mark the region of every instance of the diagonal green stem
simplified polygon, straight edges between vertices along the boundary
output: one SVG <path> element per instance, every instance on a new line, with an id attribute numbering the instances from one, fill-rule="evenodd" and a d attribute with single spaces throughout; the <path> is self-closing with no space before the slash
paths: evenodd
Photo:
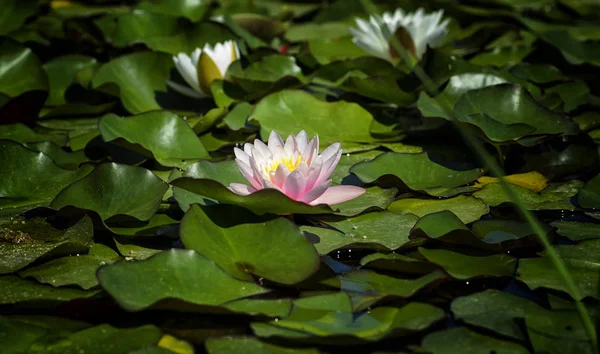
<path id="1" fill-rule="evenodd" d="M 381 26 L 382 33 L 390 38 L 390 42 L 396 52 L 401 54 L 405 65 L 409 66 L 424 85 L 429 94 L 436 97 L 445 113 L 455 124 L 464 140 L 477 152 L 484 163 L 499 180 L 503 190 L 512 202 L 516 205 L 517 209 L 533 230 L 546 250 L 547 254 L 573 299 L 593 348 L 594 352 L 598 354 L 598 345 L 595 327 L 591 318 L 583 302 L 580 291 L 573 279 L 569 270 L 547 237 L 540 223 L 532 212 L 527 209 L 519 198 L 513 191 L 503 177 L 505 174 L 502 167 L 498 163 L 487 151 L 479 140 L 471 134 L 455 119 L 451 103 L 448 98 L 443 92 L 439 92 L 435 84 L 418 64 L 417 59 L 408 52 L 403 46 L 398 39 L 391 34 L 386 26 Z M 377 7 L 369 0 L 360 0 L 367 13 L 378 13 Z"/>

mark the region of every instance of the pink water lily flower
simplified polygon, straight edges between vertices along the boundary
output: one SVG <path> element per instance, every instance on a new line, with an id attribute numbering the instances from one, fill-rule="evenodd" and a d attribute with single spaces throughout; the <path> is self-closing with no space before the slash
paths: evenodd
<path id="1" fill-rule="evenodd" d="M 268 145 L 257 139 L 254 144 L 246 143 L 243 150 L 234 147 L 237 165 L 245 178 L 250 182 L 251 186 L 239 183 L 231 183 L 229 189 L 239 195 L 247 195 L 261 189 L 270 188 L 276 189 L 282 192 L 291 199 L 312 205 L 323 204 L 331 205 L 347 201 L 361 195 L 365 192 L 364 188 L 349 185 L 331 186 L 332 182 L 329 178 L 335 169 L 341 157 L 341 148 L 340 143 L 333 143 L 319 155 L 319 138 L 315 135 L 309 142 L 306 131 L 301 131 L 297 136 L 289 135 L 285 143 L 277 132 L 272 131 L 268 140 Z"/>

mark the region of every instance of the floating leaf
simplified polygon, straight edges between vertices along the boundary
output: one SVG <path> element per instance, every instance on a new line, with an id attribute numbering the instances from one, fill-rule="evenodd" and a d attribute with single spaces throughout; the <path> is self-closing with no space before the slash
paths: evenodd
<path id="1" fill-rule="evenodd" d="M 600 240 L 584 241 L 576 245 L 559 245 L 554 247 L 568 268 L 575 284 L 578 286 L 581 298 L 576 300 L 589 296 L 600 299 L 600 274 L 598 270 L 600 263 L 599 253 L 600 249 Z M 547 257 L 521 259 L 519 263 L 518 272 L 518 279 L 524 282 L 532 289 L 536 289 L 542 287 L 564 291 L 568 293 L 566 285 L 554 268 L 553 262 Z"/>
<path id="2" fill-rule="evenodd" d="M 81 70 L 95 67 L 97 63 L 96 59 L 92 57 L 81 55 L 68 55 L 55 58 L 43 65 L 44 69 L 48 75 L 49 85 L 49 95 L 45 105 L 59 105 L 66 104 L 65 93 L 71 84 L 75 82 L 77 73 Z"/>
<path id="3" fill-rule="evenodd" d="M 600 175 L 598 175 L 586 182 L 579 192 L 577 196 L 577 200 L 580 206 L 584 208 L 596 208 L 600 207 Z"/>
<path id="4" fill-rule="evenodd" d="M 97 275 L 101 285 L 121 306 L 130 311 L 137 311 L 148 307 L 160 301 L 172 298 L 181 300 L 198 305 L 216 306 L 232 300 L 266 292 L 266 290 L 253 283 L 241 281 L 232 278 L 219 268 L 215 263 L 204 258 L 191 250 L 173 250 L 162 252 L 143 261 L 130 262 L 120 262 L 100 268 Z M 130 284 L 138 284 L 132 288 Z"/>
<path id="5" fill-rule="evenodd" d="M 93 88 L 101 89 L 107 85 L 112 86 L 117 85 L 119 89 L 118 91 L 111 90 L 112 94 L 117 92 L 121 99 L 123 106 L 130 112 L 135 114 L 153 110 L 162 109 L 155 100 L 156 92 L 166 91 L 166 81 L 168 77 L 170 68 L 172 67 L 172 59 L 169 55 L 153 52 L 140 52 L 122 56 L 107 63 L 101 66 L 93 79 Z"/>
<path id="6" fill-rule="evenodd" d="M 126 118 L 121 118 L 113 114 L 105 116 L 99 121 L 99 129 L 105 142 L 122 138 L 133 144 L 138 144 L 151 152 L 159 163 L 166 166 L 186 167 L 192 161 L 209 157 L 208 153 L 194 132 L 184 120 L 174 113 L 164 112 L 150 112 Z"/>
<path id="7" fill-rule="evenodd" d="M 410 257 L 396 253 L 382 254 L 384 253 L 374 253 L 364 257 L 360 261 L 361 266 L 369 269 L 394 271 L 403 273 L 414 274 L 427 274 L 437 269 L 437 266 L 423 260 Z"/>
<path id="8" fill-rule="evenodd" d="M 549 224 L 557 228 L 556 232 L 561 235 L 568 238 L 573 241 L 581 241 L 591 239 L 596 239 L 600 238 L 600 224 L 573 221 L 559 220 L 560 221 L 555 221 Z"/>
<path id="9" fill-rule="evenodd" d="M 97 212 L 103 220 L 118 215 L 128 215 L 141 220 L 149 220 L 159 207 L 162 197 L 168 188 L 167 184 L 151 172 L 143 168 L 111 163 L 107 163 L 98 166 L 86 177 L 64 189 L 54 200 L 51 204 L 52 208 L 59 209 L 68 206 L 73 206 Z"/>
<path id="10" fill-rule="evenodd" d="M 17 220 L 7 223 L 0 223 L 0 274 L 12 273 L 38 260 L 86 252 L 92 244 L 93 228 L 91 219 L 87 215 L 76 224 L 62 233 L 58 230 L 54 230 L 48 225 L 35 220 Z"/>
<path id="11" fill-rule="evenodd" d="M 539 193 L 540 192 L 547 187 L 547 178 L 541 174 L 534 171 L 522 174 L 517 174 L 505 176 L 503 178 L 504 181 Z M 493 183 L 500 183 L 499 178 L 493 177 L 483 176 L 478 179 L 475 185 L 476 188 L 480 188 L 488 184 Z"/>
<path id="12" fill-rule="evenodd" d="M 250 354 L 261 354 L 265 353 L 274 354 L 316 354 L 321 353 L 316 349 L 309 349 L 311 348 L 299 349 L 287 348 L 267 343 L 252 337 L 223 337 L 219 338 L 211 338 L 207 340 L 206 345 L 207 352 L 210 354 L 225 354 L 237 352 L 242 352 Z"/>
<path id="13" fill-rule="evenodd" d="M 470 91 L 459 98 L 454 109 L 455 116 L 458 121 L 475 125 L 483 131 L 487 138 L 495 142 L 503 142 L 511 140 L 516 140 L 531 134 L 576 134 L 578 130 L 576 124 L 559 114 L 547 109 L 535 101 L 529 92 L 517 85 L 504 84 Z"/>
<path id="14" fill-rule="evenodd" d="M 36 90 L 48 91 L 48 78 L 42 67 L 41 62 L 32 50 L 17 43 L 5 37 L 0 38 L 0 71 L 0 93 L 12 97 L 16 97 L 26 92 Z M 7 11 L 5 15 L 10 13 L 8 8 L 3 8 Z"/>
<path id="15" fill-rule="evenodd" d="M 349 171 L 356 175 L 365 183 L 371 183 L 375 181 L 379 178 L 388 175 L 393 175 L 401 179 L 404 184 L 411 189 L 416 190 L 425 190 L 443 187 L 448 188 L 456 187 L 467 184 L 477 179 L 482 174 L 478 169 L 458 170 L 451 169 L 431 161 L 426 153 L 398 153 L 390 152 L 377 156 L 373 160 L 356 164 Z"/>
<path id="16" fill-rule="evenodd" d="M 340 240 L 346 240 L 347 244 L 354 242 L 378 244 L 390 250 L 394 250 L 399 248 L 404 244 L 408 242 L 410 231 L 416 222 L 417 218 L 413 215 L 399 215 L 386 211 L 363 214 L 359 216 L 338 221 L 334 221 L 322 220 L 328 225 L 344 233 L 336 238 Z M 329 233 L 324 233 L 325 240 L 320 240 L 330 242 L 336 239 Z M 336 243 L 336 248 L 340 248 L 340 243 Z M 389 225 L 394 225 L 393 229 Z"/>
<path id="17" fill-rule="evenodd" d="M 373 294 L 406 298 L 413 295 L 422 288 L 446 278 L 446 276 L 439 270 L 415 279 L 400 279 L 376 273 L 377 272 L 366 270 L 356 270 L 337 276 L 339 277 L 327 279 L 321 283 L 341 288 L 343 291 L 354 292 L 365 292 Z"/>
<path id="18" fill-rule="evenodd" d="M 543 309 L 540 305 L 521 297 L 494 289 L 491 289 L 466 296 L 456 298 L 451 305 L 451 310 L 457 319 L 472 325 L 485 328 L 506 336 L 525 341 L 526 337 L 521 328 L 515 320 L 517 318 L 523 319 L 530 314 L 540 313 Z"/>
<path id="19" fill-rule="evenodd" d="M 436 200 L 428 199 L 424 199 L 408 198 L 400 199 L 394 202 L 389 206 L 388 210 L 401 215 L 408 214 L 413 214 L 421 217 L 430 214 L 445 210 L 451 211 L 465 224 L 478 220 L 482 216 L 489 212 L 489 207 L 482 201 L 474 197 L 461 195 L 453 198 Z"/>
<path id="20" fill-rule="evenodd" d="M 444 317 L 443 311 L 438 308 L 428 304 L 416 302 L 412 302 L 400 308 L 384 307 L 378 307 L 370 311 L 357 316 L 347 312 L 331 312 L 299 309 L 288 317 L 281 320 L 270 322 L 269 324 L 253 323 L 252 328 L 257 336 L 268 337 L 274 335 L 294 338 L 314 336 L 326 337 L 331 336 L 350 336 L 359 338 L 364 340 L 375 341 L 385 337 L 395 332 L 413 332 L 423 330 Z"/>
<path id="21" fill-rule="evenodd" d="M 381 210 L 385 210 L 393 201 L 397 193 L 397 188 L 392 188 L 384 189 L 374 186 L 373 187 L 367 188 L 365 193 L 358 197 L 348 201 L 335 205 L 335 207 L 340 210 L 335 214 L 346 216 L 354 216 L 368 211 Z"/>
<path id="22" fill-rule="evenodd" d="M 181 239 L 186 248 L 193 249 L 214 262 L 234 277 L 245 280 L 253 280 L 253 275 L 284 284 L 298 283 L 317 271 L 319 264 L 318 256 L 314 248 L 294 224 L 285 218 L 267 215 L 260 217 L 240 207 L 222 205 L 208 206 L 192 205 L 181 222 Z"/>
<path id="23" fill-rule="evenodd" d="M 429 352 L 436 354 L 447 354 L 459 352 L 467 354 L 476 353 L 492 353 L 501 354 L 530 353 L 526 348 L 518 344 L 512 342 L 500 340 L 471 331 L 464 327 L 456 327 L 428 334 L 423 340 L 422 347 Z"/>
<path id="24" fill-rule="evenodd" d="M 187 18 L 194 22 L 200 20 L 210 6 L 210 2 L 203 0 L 191 0 L 193 1 L 185 0 L 168 1 L 162 0 L 143 0 L 137 7 L 157 13 L 167 14 L 173 16 L 182 16 Z"/>
<path id="25" fill-rule="evenodd" d="M 0 187 L 0 215 L 23 212 L 41 206 L 47 206 L 63 188 L 89 174 L 92 169 L 90 166 L 84 166 L 75 171 L 64 170 L 56 165 L 51 158 L 40 152 L 35 152 L 24 147 L 20 144 L 6 140 L 0 140 L 0 163 L 3 167 L 0 171 L 0 178 L 3 182 Z"/>
<path id="26" fill-rule="evenodd" d="M 120 259 L 119 255 L 110 248 L 101 244 L 95 244 L 91 246 L 88 255 L 77 255 L 55 259 L 41 265 L 24 270 L 18 273 L 22 277 L 32 277 L 42 283 L 50 284 L 53 286 L 77 285 L 86 290 L 98 285 L 98 281 L 96 277 L 96 270 L 102 265 L 112 263 Z"/>
<path id="27" fill-rule="evenodd" d="M 499 276 L 511 277 L 514 273 L 517 263 L 517 259 L 511 256 L 503 254 L 479 257 L 473 257 L 441 249 L 436 250 L 432 249 L 419 248 L 419 252 L 429 261 L 442 267 L 448 274 L 454 278 L 462 280 L 476 277 L 493 276 L 501 277 Z"/>
<path id="28" fill-rule="evenodd" d="M 174 186 L 192 192 L 198 195 L 213 199 L 225 204 L 229 204 L 238 205 L 246 208 L 257 214 L 261 215 L 266 213 L 281 214 L 295 213 L 304 214 L 310 214 L 331 213 L 332 209 L 326 205 L 311 206 L 304 203 L 292 200 L 277 190 L 273 189 L 263 189 L 246 196 L 241 196 L 232 192 L 220 183 L 211 179 L 202 178 L 198 179 L 183 177 L 170 182 Z"/>
<path id="29" fill-rule="evenodd" d="M 33 143 L 37 142 L 50 141 L 62 146 L 67 142 L 67 136 L 61 132 L 50 134 L 41 133 L 30 128 L 23 124 L 17 123 L 19 124 L 3 125 L 0 126 L 0 139 L 5 139 L 15 141 L 22 143 Z"/>
<path id="30" fill-rule="evenodd" d="M 570 203 L 570 198 L 577 194 L 583 183 L 577 180 L 574 180 L 560 184 L 554 184 L 549 186 L 540 193 L 537 193 L 525 188 L 516 185 L 508 184 L 508 186 L 525 207 L 530 210 L 572 210 L 576 208 Z M 500 183 L 492 183 L 487 185 L 479 191 L 472 195 L 482 200 L 487 204 L 491 206 L 497 206 L 506 203 L 512 203 L 511 199 L 505 192 Z"/>
<path id="31" fill-rule="evenodd" d="M 374 140 L 369 133 L 370 124 L 373 120 L 371 114 L 355 103 L 341 102 L 322 102 L 306 92 L 301 91 L 285 90 L 268 96 L 260 101 L 256 106 L 251 118 L 259 122 L 261 126 L 261 137 L 268 137 L 272 130 L 276 130 L 281 136 L 296 135 L 302 130 L 306 131 L 309 136 L 319 135 L 320 140 L 324 143 L 343 141 L 368 142 Z"/>
<path id="32" fill-rule="evenodd" d="M 14 275 L 5 275 L 0 277 L 0 285 L 3 290 L 0 294 L 0 305 L 13 304 L 30 301 L 57 301 L 64 302 L 76 299 L 91 297 L 99 292 L 98 290 L 87 291 L 75 288 L 66 287 L 56 288 L 49 285 L 45 285 L 33 280 L 26 280 Z"/>

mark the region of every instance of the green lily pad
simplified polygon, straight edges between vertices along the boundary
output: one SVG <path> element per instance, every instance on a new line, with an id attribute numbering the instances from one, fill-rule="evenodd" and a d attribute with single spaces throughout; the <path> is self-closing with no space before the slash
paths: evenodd
<path id="1" fill-rule="evenodd" d="M 12 98 L 29 91 L 39 90 L 48 91 L 48 78 L 42 67 L 41 62 L 33 51 L 10 39 L 4 37 L 0 39 L 0 71 L 0 93 Z"/>
<path id="2" fill-rule="evenodd" d="M 516 140 L 531 134 L 575 134 L 579 131 L 577 125 L 572 121 L 544 107 L 535 101 L 528 91 L 517 85 L 503 84 L 467 92 L 458 99 L 454 108 L 454 115 L 458 121 L 475 125 L 480 128 L 488 139 L 495 142 L 503 142 L 511 140 Z"/>
<path id="3" fill-rule="evenodd" d="M 451 310 L 457 319 L 471 325 L 491 330 L 505 336 L 521 340 L 526 340 L 526 335 L 515 320 L 517 318 L 523 319 L 530 314 L 540 313 L 543 309 L 540 305 L 521 297 L 497 290 L 493 289 L 490 289 L 470 295 L 456 298 L 451 305 Z"/>
<path id="4" fill-rule="evenodd" d="M 580 190 L 577 196 L 577 199 L 580 206 L 584 208 L 596 208 L 600 207 L 600 175 L 597 175 L 586 183 Z"/>
<path id="5" fill-rule="evenodd" d="M 0 221 L 0 274 L 5 274 L 17 271 L 39 259 L 48 259 L 61 256 L 86 252 L 92 244 L 93 232 L 93 225 L 91 219 L 85 216 L 76 224 L 63 232 L 53 229 L 47 224 L 34 220 L 16 220 L 6 223 Z"/>
<path id="6" fill-rule="evenodd" d="M 43 284 L 33 280 L 26 280 L 14 275 L 5 275 L 0 277 L 0 285 L 4 291 L 0 295 L 0 305 L 13 304 L 32 301 L 53 301 L 66 302 L 71 300 L 91 297 L 99 292 L 99 290 L 84 290 L 68 287 L 64 287 L 56 288 L 52 286 Z"/>
<path id="7" fill-rule="evenodd" d="M 98 271 L 97 275 L 101 285 L 121 306 L 130 311 L 137 311 L 148 307 L 162 300 L 174 298 L 198 305 L 214 306 L 223 304 L 232 300 L 266 292 L 265 289 L 253 283 L 241 281 L 230 277 L 213 262 L 204 258 L 192 250 L 180 250 L 172 249 L 155 255 L 143 261 L 129 262 L 120 262 L 102 267 Z M 138 284 L 132 288 L 130 284 Z"/>
<path id="8" fill-rule="evenodd" d="M 50 141 L 42 141 L 44 142 L 30 143 L 23 144 L 28 148 L 34 151 L 41 152 L 48 156 L 60 167 L 64 169 L 76 170 L 80 165 L 89 160 L 84 151 L 68 152 L 62 149 L 54 143 Z"/>
<path id="9" fill-rule="evenodd" d="M 410 274 L 427 274 L 439 268 L 433 264 L 423 260 L 410 257 L 401 254 L 393 253 L 386 254 L 382 253 L 374 253 L 364 257 L 360 261 L 360 265 L 366 268 L 370 269 L 386 271 L 392 271 Z"/>
<path id="10" fill-rule="evenodd" d="M 43 337 L 38 341 L 32 343 L 30 347 L 34 350 L 43 353 L 71 353 L 92 352 L 100 354 L 124 354 L 129 353 L 133 350 L 149 345 L 158 343 L 161 337 L 161 331 L 156 327 L 151 325 L 147 325 L 135 328 L 116 328 L 106 324 L 103 324 L 66 335 L 64 333 L 48 338 Z"/>
<path id="11" fill-rule="evenodd" d="M 139 52 L 122 56 L 107 63 L 101 66 L 94 77 L 92 83 L 94 88 L 101 90 L 110 88 L 109 93 L 120 96 L 123 106 L 130 112 L 135 114 L 153 110 L 162 109 L 155 99 L 156 91 L 166 92 L 166 87 L 165 83 L 169 76 L 169 72 L 173 64 L 170 56 L 162 53 L 150 52 Z M 115 89 L 115 84 L 119 89 Z"/>
<path id="12" fill-rule="evenodd" d="M 274 300 L 266 299 L 254 299 L 250 298 L 246 299 L 233 300 L 221 306 L 231 311 L 239 313 L 243 313 L 255 316 L 260 315 L 279 318 L 288 316 L 292 308 L 292 301 L 289 299 L 278 299 Z"/>
<path id="13" fill-rule="evenodd" d="M 284 284 L 293 284 L 302 281 L 317 271 L 320 262 L 317 253 L 312 245 L 294 224 L 285 218 L 267 215 L 260 217 L 240 207 L 223 205 L 207 206 L 192 205 L 181 222 L 181 239 L 186 248 L 195 250 L 218 265 L 234 277 L 245 280 L 253 280 L 253 275 Z"/>
<path id="14" fill-rule="evenodd" d="M 462 95 L 468 91 L 496 85 L 504 83 L 508 81 L 498 75 L 479 73 L 465 73 L 463 74 L 455 75 L 451 77 L 446 87 L 442 93 L 443 94 L 450 109 L 453 109 L 457 101 Z M 425 93 L 421 93 L 417 105 L 424 117 L 439 117 L 451 120 L 442 107 L 441 98 L 437 97 L 433 98 L 429 96 Z"/>
<path id="15" fill-rule="evenodd" d="M 495 338 L 479 334 L 464 327 L 456 327 L 428 334 L 423 340 L 422 347 L 426 350 L 434 354 L 449 354 L 459 352 L 467 354 L 484 353 L 509 354 L 522 353 L 530 353 L 526 348 L 513 342 L 500 340 Z"/>
<path id="16" fill-rule="evenodd" d="M 445 313 L 440 309 L 427 303 L 411 302 L 401 308 L 385 307 L 378 307 L 370 311 L 357 316 L 347 312 L 333 312 L 298 309 L 287 318 L 277 321 L 273 321 L 268 324 L 256 323 L 251 324 L 255 334 L 261 337 L 280 336 L 293 338 L 314 336 L 325 337 L 345 337 L 345 345 L 352 343 L 352 339 L 346 337 L 355 337 L 363 340 L 372 341 L 378 340 L 394 333 L 411 333 L 422 330 L 443 318 Z"/>
<path id="17" fill-rule="evenodd" d="M 162 197 L 168 189 L 168 185 L 151 172 L 143 168 L 111 163 L 107 163 L 98 166 L 89 175 L 66 188 L 55 198 L 51 205 L 55 209 L 60 209 L 67 206 L 72 206 L 97 212 L 103 220 L 118 215 L 128 215 L 143 221 L 151 218 L 159 207 Z"/>
<path id="18" fill-rule="evenodd" d="M 556 353 L 572 352 L 589 353 L 594 353 L 593 346 L 578 314 L 574 311 L 551 311 L 545 310 L 538 313 L 527 314 L 525 318 L 525 323 L 528 333 L 530 341 L 535 352 Z"/>
<path id="19" fill-rule="evenodd" d="M 580 297 L 577 301 L 589 296 L 600 300 L 600 274 L 597 269 L 600 265 L 600 259 L 598 251 L 600 250 L 600 240 L 583 241 L 576 245 L 559 245 L 554 247 L 570 271 L 571 276 L 579 289 Z M 568 292 L 564 282 L 555 269 L 552 261 L 547 256 L 539 258 L 528 258 L 520 260 L 518 270 L 518 279 L 524 282 L 532 289 L 536 289 L 542 287 Z"/>
<path id="20" fill-rule="evenodd" d="M 137 222 L 125 224 L 118 224 L 118 226 L 111 224 L 109 229 L 116 234 L 120 235 L 135 236 L 155 236 L 163 229 L 178 224 L 178 221 L 165 214 L 155 214 L 146 222 Z"/>
<path id="21" fill-rule="evenodd" d="M 206 341 L 206 349 L 209 354 L 225 354 L 239 352 L 251 354 L 319 354 L 320 350 L 308 348 L 298 349 L 282 347 L 264 342 L 252 337 L 243 337 L 231 337 L 211 338 Z"/>
<path id="22" fill-rule="evenodd" d="M 171 242 L 168 242 L 165 246 L 164 242 L 159 242 L 159 246 L 152 243 L 152 247 L 146 245 L 146 242 L 141 242 L 138 239 L 134 240 L 126 239 L 115 237 L 114 240 L 118 250 L 121 255 L 127 260 L 133 259 L 134 260 L 144 260 L 171 247 Z"/>
<path id="23" fill-rule="evenodd" d="M 372 115 L 357 104 L 342 101 L 329 103 L 321 101 L 304 91 L 285 90 L 270 95 L 261 100 L 256 106 L 251 119 L 258 121 L 261 127 L 261 136 L 267 138 L 272 130 L 277 131 L 281 136 L 285 137 L 291 134 L 298 134 L 301 130 L 305 130 L 309 137 L 319 135 L 320 140 L 325 143 L 340 141 L 371 142 L 373 139 L 369 133 L 369 128 L 373 119 Z"/>
<path id="24" fill-rule="evenodd" d="M 302 69 L 297 65 L 294 57 L 281 55 L 269 55 L 243 69 L 239 61 L 231 65 L 227 73 L 228 76 L 242 87 L 246 91 L 251 93 L 268 90 L 275 82 L 286 77 L 293 77 L 303 81 Z"/>
<path id="25" fill-rule="evenodd" d="M 363 292 L 380 295 L 407 298 L 413 295 L 423 288 L 439 281 L 446 279 L 446 275 L 442 272 L 438 270 L 416 279 L 400 279 L 384 275 L 368 270 L 355 270 L 321 282 L 330 286 L 338 287 L 347 292 Z"/>
<path id="26" fill-rule="evenodd" d="M 517 259 L 511 256 L 504 254 L 478 257 L 469 256 L 447 250 L 439 249 L 431 249 L 419 248 L 419 251 L 427 260 L 440 266 L 453 278 L 463 280 L 478 277 L 486 277 L 490 276 L 495 277 L 510 277 L 514 274 L 517 263 Z"/>
<path id="27" fill-rule="evenodd" d="M 49 284 L 56 287 L 68 285 L 76 285 L 85 290 L 87 290 L 98 285 L 98 281 L 96 277 L 96 270 L 102 265 L 113 263 L 121 258 L 117 253 L 110 248 L 101 244 L 93 244 L 89 250 L 88 255 L 81 255 L 71 256 L 55 259 L 41 265 L 29 268 L 18 273 L 22 277 L 32 277 L 42 283 Z"/>
<path id="28" fill-rule="evenodd" d="M 476 198 L 469 196 L 463 196 L 462 195 L 452 198 L 435 200 L 431 199 L 426 199 L 408 198 L 400 199 L 392 203 L 388 208 L 389 211 L 402 215 L 407 214 L 413 214 L 422 217 L 426 215 L 446 210 L 450 211 L 454 214 L 465 224 L 478 220 L 482 216 L 489 212 L 489 208 L 487 204 Z"/>
<path id="29" fill-rule="evenodd" d="M 70 55 L 57 57 L 46 63 L 45 63 L 43 67 L 48 76 L 49 84 L 49 95 L 46 101 L 45 105 L 59 105 L 66 104 L 67 102 L 64 96 L 66 91 L 71 84 L 75 82 L 77 73 L 81 70 L 93 68 L 97 65 L 97 60 L 91 56 L 77 55 Z"/>
<path id="30" fill-rule="evenodd" d="M 581 241 L 591 239 L 596 239 L 600 238 L 600 224 L 572 221 L 561 220 L 550 223 L 550 225 L 557 228 L 556 232 L 562 236 L 566 237 L 573 241 Z"/>
<path id="31" fill-rule="evenodd" d="M 350 171 L 366 183 L 371 183 L 384 176 L 389 175 L 393 175 L 399 178 L 409 188 L 415 190 L 425 190 L 443 187 L 450 188 L 461 186 L 472 182 L 482 175 L 480 169 L 458 170 L 454 170 L 431 161 L 426 153 L 399 153 L 389 152 L 378 156 L 370 161 L 359 163 L 353 166 Z"/>
<path id="32" fill-rule="evenodd" d="M 41 206 L 48 206 L 58 193 L 65 187 L 89 174 L 92 169 L 91 166 L 84 166 L 74 171 L 65 170 L 59 167 L 47 155 L 30 150 L 18 143 L 0 139 L 0 163 L 3 167 L 0 171 L 0 178 L 3 182 L 0 188 L 0 215 L 12 214 L 26 211 Z"/>
<path id="33" fill-rule="evenodd" d="M 203 0 L 193 0 L 195 1 L 183 0 L 170 1 L 168 0 L 143 0 L 138 6 L 138 7 L 152 12 L 166 14 L 173 16 L 180 16 L 185 17 L 194 22 L 200 20 L 204 15 L 210 6 L 210 2 Z"/>
<path id="34" fill-rule="evenodd" d="M 126 118 L 121 118 L 113 114 L 106 115 L 99 121 L 99 129 L 105 142 L 122 138 L 133 144 L 138 144 L 152 152 L 157 161 L 164 166 L 187 167 L 192 161 L 210 157 L 208 153 L 196 135 L 187 123 L 174 113 L 164 112 L 150 112 Z"/>
<path id="35" fill-rule="evenodd" d="M 396 250 L 409 241 L 410 231 L 416 223 L 417 219 L 414 215 L 400 215 L 386 211 L 382 211 L 363 214 L 352 218 L 335 221 L 321 220 L 326 224 L 342 232 L 344 234 L 337 237 L 338 239 L 342 237 L 349 242 L 371 243 L 378 244 L 389 250 Z M 326 232 L 323 236 L 327 239 L 329 235 Z M 340 248 L 339 242 L 335 247 Z M 394 224 L 394 228 L 389 226 Z"/>
<path id="36" fill-rule="evenodd" d="M 574 180 L 560 184 L 554 184 L 549 186 L 540 193 L 512 184 L 507 184 L 508 186 L 524 205 L 528 210 L 574 210 L 575 206 L 571 204 L 570 199 L 577 193 L 584 183 L 577 180 Z M 504 190 L 500 183 L 491 183 L 486 185 L 479 191 L 473 194 L 473 196 L 482 200 L 487 204 L 491 206 L 497 206 L 506 203 L 511 203 L 511 200 Z"/>
<path id="37" fill-rule="evenodd" d="M 350 154 L 347 149 L 348 143 L 342 143 L 342 155 L 339 162 L 334 171 L 330 177 L 334 183 L 342 183 L 344 179 L 350 176 L 350 168 L 359 163 L 369 161 L 383 153 L 380 151 L 374 150 L 355 153 Z"/>
<path id="38" fill-rule="evenodd" d="M 183 177 L 171 181 L 171 185 L 220 202 L 226 204 L 231 204 L 241 206 L 248 209 L 257 214 L 261 215 L 266 213 L 281 214 L 297 213 L 300 214 L 315 214 L 332 213 L 332 209 L 328 206 L 323 204 L 315 206 L 292 200 L 276 189 L 263 189 L 246 196 L 241 196 L 231 191 L 220 183 L 214 180 L 204 178 L 198 179 Z"/>
<path id="39" fill-rule="evenodd" d="M 51 141 L 58 145 L 65 145 L 67 141 L 67 136 L 62 132 L 57 132 L 49 134 L 36 131 L 23 124 L 17 123 L 19 124 L 4 125 L 0 126 L 0 139 L 5 139 L 15 141 L 22 143 L 31 143 L 47 141 Z"/>
<path id="40" fill-rule="evenodd" d="M 394 188 L 383 189 L 373 185 L 373 187 L 367 188 L 365 193 L 358 197 L 342 203 L 335 204 L 335 208 L 340 210 L 335 214 L 346 216 L 354 216 L 368 211 L 385 210 L 394 201 L 398 189 Z"/>
<path id="41" fill-rule="evenodd" d="M 522 242 L 529 241 L 537 242 L 537 236 L 531 225 L 524 221 L 508 220 L 498 220 L 491 219 L 487 220 L 480 220 L 473 223 L 472 226 L 473 232 L 483 241 L 490 244 L 505 243 L 507 244 L 518 240 Z M 547 236 L 550 237 L 551 226 L 541 223 L 540 224 Z"/>

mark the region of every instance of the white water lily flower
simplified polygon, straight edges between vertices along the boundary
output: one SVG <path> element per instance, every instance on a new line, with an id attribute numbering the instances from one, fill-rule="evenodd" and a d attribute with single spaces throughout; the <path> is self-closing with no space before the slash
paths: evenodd
<path id="1" fill-rule="evenodd" d="M 388 12 L 384 13 L 383 16 L 375 15 L 371 15 L 368 21 L 357 18 L 355 20 L 358 28 L 350 28 L 353 38 L 353 42 L 366 51 L 376 56 L 392 62 L 395 52 L 390 45 L 390 38 L 397 32 L 399 28 L 403 28 L 410 36 L 410 38 L 402 38 L 400 42 L 406 46 L 418 59 L 422 58 L 428 45 L 432 47 L 436 46 L 446 33 L 449 19 L 442 21 L 443 13 L 443 9 L 426 15 L 423 9 L 419 8 L 415 13 L 406 13 L 401 9 L 397 9 L 393 14 Z M 389 34 L 383 34 L 381 27 L 383 25 L 387 27 Z"/>
<path id="2" fill-rule="evenodd" d="M 291 199 L 312 205 L 323 204 L 337 204 L 357 197 L 366 192 L 364 188 L 349 185 L 331 186 L 332 182 L 329 178 L 335 169 L 341 157 L 341 147 L 339 143 L 334 143 L 319 154 L 319 140 L 317 135 L 308 141 L 307 133 L 303 130 L 296 136 L 292 135 L 288 136 L 285 143 L 277 132 L 272 131 L 266 144 L 256 138 L 254 144 L 246 143 L 243 150 L 234 147 L 237 165 L 244 177 L 250 182 L 251 186 L 239 183 L 231 183 L 229 189 L 238 195 L 247 195 L 266 188 L 278 189 Z"/>
<path id="3" fill-rule="evenodd" d="M 207 44 L 202 48 L 195 49 L 189 57 L 186 53 L 180 53 L 173 57 L 174 64 L 179 73 L 190 87 L 185 86 L 167 79 L 167 85 L 179 92 L 185 95 L 196 98 L 201 98 L 211 95 L 210 85 L 214 79 L 223 79 L 230 64 L 240 58 L 239 50 L 236 43 L 230 40 L 222 43 L 218 43 L 213 47 Z"/>

